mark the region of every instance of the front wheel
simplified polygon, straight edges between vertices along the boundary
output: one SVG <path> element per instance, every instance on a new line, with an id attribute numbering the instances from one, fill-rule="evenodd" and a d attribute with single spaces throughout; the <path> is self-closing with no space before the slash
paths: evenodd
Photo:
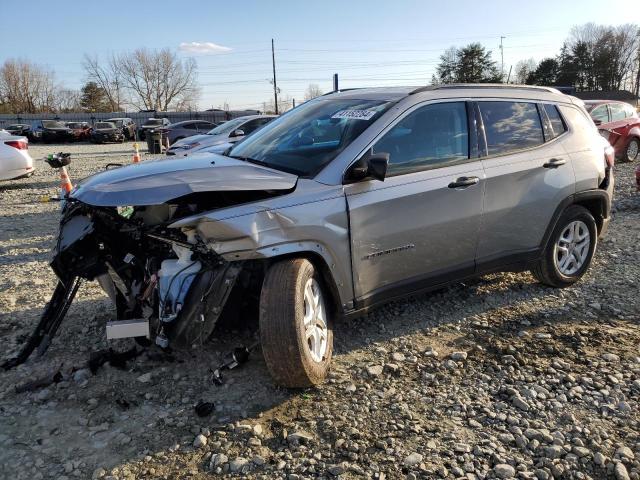
<path id="1" fill-rule="evenodd" d="M 284 260 L 272 265 L 266 274 L 261 293 L 260 304 L 260 333 L 262 349 L 266 364 L 275 382 L 283 386 L 293 388 L 307 387 L 320 384 L 326 377 L 328 372 L 333 350 L 333 338 L 327 292 L 319 275 L 311 262 L 301 258 Z"/>
<path id="2" fill-rule="evenodd" d="M 632 138 L 629 142 L 626 149 L 625 154 L 625 160 L 629 162 L 633 162 L 638 158 L 640 150 L 640 139 L 636 138 Z"/>
<path id="3" fill-rule="evenodd" d="M 560 288 L 570 286 L 581 278 L 587 270 L 595 252 L 597 241 L 597 227 L 593 216 L 587 209 L 578 205 L 571 205 L 562 214 L 539 261 L 532 270 L 533 275 L 542 283 L 554 287 Z"/>

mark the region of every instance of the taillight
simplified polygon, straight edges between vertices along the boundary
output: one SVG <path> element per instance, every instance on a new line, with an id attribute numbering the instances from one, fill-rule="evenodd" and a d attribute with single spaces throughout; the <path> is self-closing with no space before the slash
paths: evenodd
<path id="1" fill-rule="evenodd" d="M 28 143 L 24 141 L 18 140 L 13 140 L 11 141 L 5 141 L 4 143 L 9 146 L 13 147 L 19 150 L 27 150 L 28 148 Z"/>
<path id="2" fill-rule="evenodd" d="M 604 152 L 604 154 L 606 166 L 610 168 L 614 166 L 615 162 L 615 152 L 613 147 L 609 145 L 609 146 L 605 147 Z"/>

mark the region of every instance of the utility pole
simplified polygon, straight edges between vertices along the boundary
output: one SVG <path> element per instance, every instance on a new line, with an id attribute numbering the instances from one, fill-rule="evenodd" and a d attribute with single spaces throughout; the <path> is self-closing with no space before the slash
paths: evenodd
<path id="1" fill-rule="evenodd" d="M 501 73 L 502 79 L 504 76 L 504 52 L 503 41 L 506 37 L 505 36 L 501 36 L 500 39 L 500 48 L 499 46 L 501 53 Z"/>
<path id="2" fill-rule="evenodd" d="M 275 114 L 278 115 L 278 94 L 277 89 L 276 74 L 275 59 L 274 44 L 274 40 L 272 39 L 271 38 L 272 56 L 273 76 L 274 96 L 275 110 Z"/>

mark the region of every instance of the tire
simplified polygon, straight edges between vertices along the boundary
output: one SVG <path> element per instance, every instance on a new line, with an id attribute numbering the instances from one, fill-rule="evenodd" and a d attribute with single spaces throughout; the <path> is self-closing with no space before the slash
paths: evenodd
<path id="1" fill-rule="evenodd" d="M 637 137 L 633 137 L 629 142 L 625 151 L 623 155 L 624 160 L 628 162 L 632 162 L 636 160 L 640 155 L 640 141 Z"/>
<path id="2" fill-rule="evenodd" d="M 287 388 L 302 388 L 320 384 L 328 374 L 333 348 L 333 335 L 331 323 L 328 292 L 312 263 L 305 259 L 298 258 L 281 261 L 272 265 L 265 276 L 260 299 L 260 315 L 259 324 L 262 349 L 267 367 L 276 383 Z M 312 305 L 306 299 L 313 301 L 312 294 L 319 294 L 315 305 L 320 306 L 315 311 L 325 313 L 320 315 L 308 314 L 312 335 L 307 336 L 305 332 L 305 305 Z M 322 324 L 322 316 L 324 316 L 324 329 L 312 327 Z"/>
<path id="3" fill-rule="evenodd" d="M 591 213 L 585 208 L 578 205 L 570 205 L 561 215 L 544 250 L 541 258 L 531 271 L 535 278 L 540 282 L 551 287 L 562 288 L 570 286 L 579 280 L 588 269 L 596 249 L 598 236 L 596 223 Z M 588 245 L 583 242 L 586 237 Z"/>

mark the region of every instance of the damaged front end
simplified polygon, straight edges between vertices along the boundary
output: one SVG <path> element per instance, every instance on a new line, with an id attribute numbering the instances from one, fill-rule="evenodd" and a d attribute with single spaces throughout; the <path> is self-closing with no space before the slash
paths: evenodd
<path id="1" fill-rule="evenodd" d="M 173 228 L 168 226 L 182 218 L 230 206 L 257 201 L 290 192 L 295 187 L 296 177 L 271 171 L 218 156 L 208 156 L 195 162 L 166 160 L 116 169 L 88 178 L 66 201 L 51 265 L 59 280 L 51 300 L 47 305 L 36 329 L 17 356 L 4 364 L 4 368 L 10 368 L 24 362 L 35 350 L 40 356 L 45 352 L 70 306 L 82 280 L 97 280 L 116 307 L 116 320 L 107 323 L 107 339 L 137 337 L 142 344 L 154 342 L 161 347 L 188 347 L 205 342 L 211 335 L 233 288 L 243 270 L 247 277 L 242 283 L 251 283 L 252 266 L 240 261 L 228 261 L 218 254 L 201 238 L 193 227 Z M 224 174 L 235 174 L 234 179 L 223 181 Z"/>

